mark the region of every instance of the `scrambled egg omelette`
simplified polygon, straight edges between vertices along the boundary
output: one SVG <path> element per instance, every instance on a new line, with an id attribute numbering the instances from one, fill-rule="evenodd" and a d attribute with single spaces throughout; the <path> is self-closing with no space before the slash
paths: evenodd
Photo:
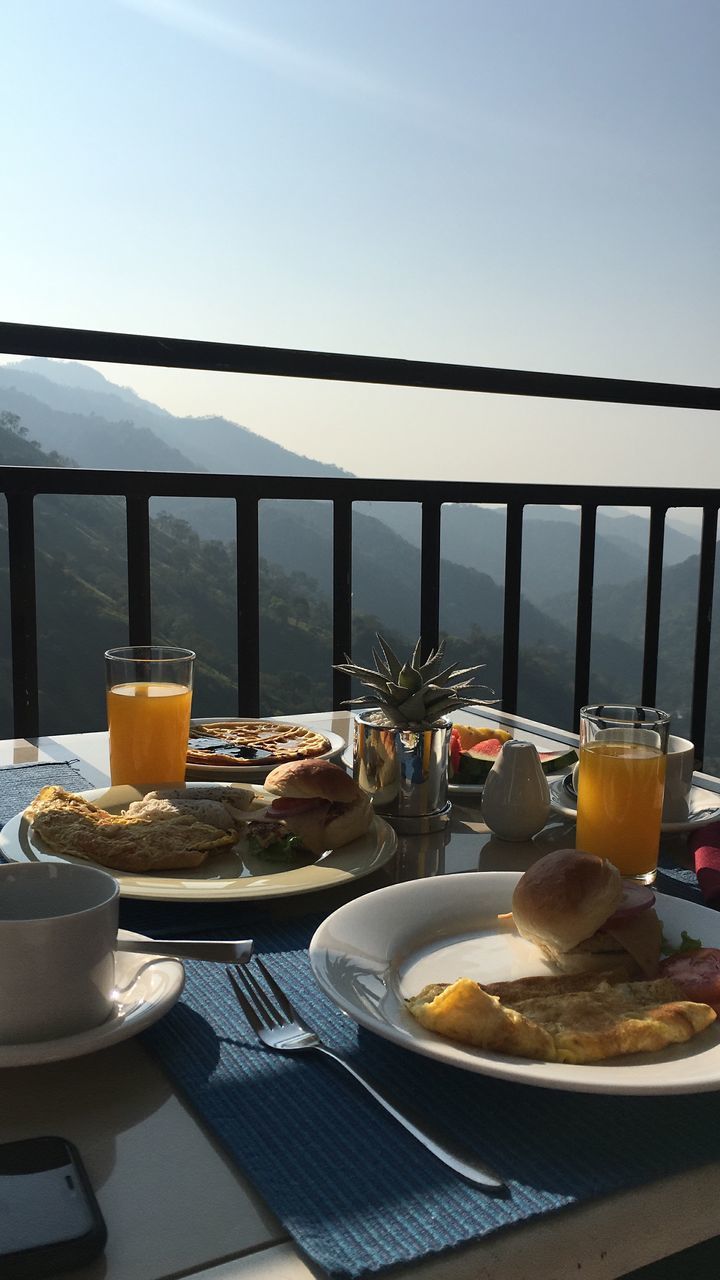
<path id="1" fill-rule="evenodd" d="M 463 977 L 451 984 L 432 984 L 405 1002 L 410 1012 L 424 1028 L 461 1043 L 507 1054 L 546 1061 L 583 1064 L 623 1055 L 661 1050 L 669 1045 L 686 1042 L 709 1026 L 717 1017 L 712 1007 L 686 1000 L 677 983 L 669 979 L 635 982 L 602 980 L 603 974 L 538 978 L 484 985 Z"/>
<path id="2" fill-rule="evenodd" d="M 157 820 L 157 815 L 113 815 L 78 796 L 55 786 L 44 787 L 25 812 L 25 818 L 32 822 L 34 832 L 51 852 L 90 860 L 102 866 L 129 872 L 162 871 L 200 866 L 217 848 L 235 843 L 238 834 L 197 820 L 189 814 L 175 813 Z"/>

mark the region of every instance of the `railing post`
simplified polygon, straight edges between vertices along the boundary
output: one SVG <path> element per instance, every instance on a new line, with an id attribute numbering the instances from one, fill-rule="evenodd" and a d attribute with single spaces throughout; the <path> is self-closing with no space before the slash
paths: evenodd
<path id="1" fill-rule="evenodd" d="M 707 711 L 710 647 L 717 536 L 718 509 L 705 506 L 703 512 L 699 574 L 691 714 L 690 736 L 696 747 L 696 762 L 701 768 L 704 757 Z"/>
<path id="2" fill-rule="evenodd" d="M 258 499 L 247 494 L 236 497 L 236 569 L 237 595 L 238 715 L 251 717 L 260 715 L 259 623 L 260 611 L 259 586 L 259 562 Z"/>
<path id="3" fill-rule="evenodd" d="M 421 578 L 420 627 L 422 659 L 426 660 L 431 650 L 436 649 L 439 641 L 440 560 L 441 544 L 441 502 L 425 499 L 422 504 L 421 547 Z"/>
<path id="4" fill-rule="evenodd" d="M 523 530 L 524 508 L 522 502 L 509 502 L 506 509 L 506 537 L 503 612 L 502 709 L 512 714 L 517 712 L 519 669 L 519 650 Z"/>
<path id="5" fill-rule="evenodd" d="M 595 505 L 583 504 L 581 508 L 580 550 L 579 557 L 574 699 L 573 708 L 573 725 L 578 726 L 580 708 L 589 702 L 589 688 L 592 624 L 592 606 L 594 582 L 595 545 L 596 533 L 597 509 Z"/>
<path id="6" fill-rule="evenodd" d="M 657 691 L 658 653 L 660 628 L 664 541 L 666 508 L 652 505 L 648 546 L 648 558 L 642 687 L 642 699 L 644 706 L 655 706 Z"/>
<path id="7" fill-rule="evenodd" d="M 146 496 L 128 495 L 126 500 L 128 600 L 128 621 L 129 643 L 133 645 L 150 645 L 152 641 L 149 502 Z"/>
<path id="8" fill-rule="evenodd" d="M 12 655 L 13 718 L 14 734 L 18 737 L 36 737 L 39 733 L 39 699 L 34 521 L 32 494 L 17 492 L 7 495 L 11 651 Z"/>
<path id="9" fill-rule="evenodd" d="M 333 504 L 333 664 L 342 663 L 351 652 L 352 644 L 352 502 L 345 499 L 336 499 Z M 351 698 L 351 677 L 333 669 L 332 677 L 333 693 L 333 708 L 338 709 Z"/>

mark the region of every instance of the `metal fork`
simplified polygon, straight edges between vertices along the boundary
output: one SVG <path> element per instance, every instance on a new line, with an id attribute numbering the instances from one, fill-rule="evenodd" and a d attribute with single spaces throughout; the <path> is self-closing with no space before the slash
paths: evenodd
<path id="1" fill-rule="evenodd" d="M 370 1093 L 373 1098 L 428 1150 L 445 1164 L 475 1184 L 489 1191 L 504 1192 L 507 1185 L 492 1169 L 478 1161 L 476 1157 L 430 1129 L 427 1123 L 399 1109 L 350 1062 L 326 1046 L 298 1014 L 289 1000 L 260 958 L 255 956 L 257 963 L 274 999 L 268 993 L 248 967 L 228 966 L 226 970 L 243 1011 L 252 1029 L 267 1048 L 287 1052 L 317 1051 L 339 1064 Z"/>

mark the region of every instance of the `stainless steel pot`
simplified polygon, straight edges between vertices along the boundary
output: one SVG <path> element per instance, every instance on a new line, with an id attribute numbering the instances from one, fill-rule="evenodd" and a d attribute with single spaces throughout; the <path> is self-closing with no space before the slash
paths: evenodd
<path id="1" fill-rule="evenodd" d="M 381 711 L 372 709 L 356 713 L 354 729 L 353 772 L 356 782 L 371 798 L 376 813 L 386 819 L 399 832 L 414 833 L 438 830 L 448 822 L 451 808 L 447 795 L 449 744 L 451 722 L 445 718 L 429 728 L 403 729 L 384 724 Z"/>

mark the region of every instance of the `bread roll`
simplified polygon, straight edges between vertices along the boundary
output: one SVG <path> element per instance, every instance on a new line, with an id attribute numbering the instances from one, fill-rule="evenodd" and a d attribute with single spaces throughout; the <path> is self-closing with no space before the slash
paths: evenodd
<path id="1" fill-rule="evenodd" d="M 608 860 L 573 849 L 561 849 L 546 855 L 528 869 L 515 886 L 512 903 L 513 920 L 520 934 L 540 947 L 559 964 L 562 956 L 593 935 L 616 910 L 623 896 L 622 880 L 618 871 Z"/>
<path id="2" fill-rule="evenodd" d="M 352 778 L 340 767 L 330 762 L 310 759 L 290 762 L 278 766 L 268 774 L 263 784 L 265 789 L 275 795 L 294 798 L 313 798 L 324 799 L 333 803 L 352 804 L 363 794 Z"/>
<path id="3" fill-rule="evenodd" d="M 371 824 L 373 813 L 371 802 L 367 795 L 362 792 L 355 801 L 341 812 L 330 816 L 327 823 L 325 833 L 329 848 L 336 848 L 341 847 L 367 832 Z"/>
<path id="4" fill-rule="evenodd" d="M 301 808 L 299 812 L 282 811 L 282 819 L 288 829 L 298 836 L 306 848 L 319 855 L 326 850 L 342 847 L 363 834 L 369 829 L 372 819 L 372 807 L 368 797 L 342 768 L 327 761 L 303 760 L 282 764 L 269 773 L 263 785 L 268 792 L 284 799 L 300 799 L 317 801 L 317 807 Z"/>

